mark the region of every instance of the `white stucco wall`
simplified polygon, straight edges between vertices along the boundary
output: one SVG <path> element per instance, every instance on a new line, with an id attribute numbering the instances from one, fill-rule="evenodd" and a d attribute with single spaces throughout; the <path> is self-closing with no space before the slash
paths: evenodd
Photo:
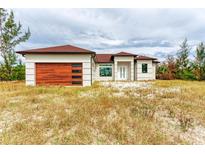
<path id="1" fill-rule="evenodd" d="M 114 80 L 118 80 L 118 70 L 117 65 L 118 67 L 118 62 L 130 62 L 130 71 L 131 75 L 130 78 L 132 82 L 134 79 L 134 57 L 132 56 L 115 56 L 114 59 L 114 71 L 115 77 L 114 75 Z"/>
<path id="2" fill-rule="evenodd" d="M 24 56 L 26 60 L 25 62 L 26 66 L 26 85 L 32 85 L 32 86 L 36 85 L 36 79 L 35 81 L 36 76 L 35 71 L 36 73 L 35 67 L 35 63 L 67 63 L 78 62 L 83 64 L 83 86 L 90 86 L 91 84 L 91 65 L 90 60 L 91 62 L 91 56 L 90 54 L 86 54 L 82 55 L 83 54 L 78 55 L 58 54 L 28 54 Z"/>
<path id="3" fill-rule="evenodd" d="M 152 60 L 137 60 L 136 64 L 135 65 L 135 71 L 136 69 L 135 74 L 135 80 L 152 80 L 156 79 L 156 70 L 155 72 L 156 68 L 155 69 L 156 65 L 157 64 L 152 63 Z M 148 72 L 146 73 L 142 73 L 142 64 L 148 64 Z"/>
<path id="4" fill-rule="evenodd" d="M 152 63 L 153 69 L 153 74 L 152 72 L 153 76 L 153 80 L 156 80 L 156 69 L 157 63 Z"/>
<path id="5" fill-rule="evenodd" d="M 107 81 L 115 79 L 114 78 L 114 70 L 113 63 L 97 63 L 96 65 L 95 80 L 98 81 Z M 108 65 L 106 64 L 111 65 L 112 65 L 112 77 L 101 77 L 100 74 L 100 65 Z"/>
<path id="6" fill-rule="evenodd" d="M 92 84 L 95 80 L 96 74 L 95 76 L 96 72 L 96 65 L 94 59 L 92 57 Z"/>

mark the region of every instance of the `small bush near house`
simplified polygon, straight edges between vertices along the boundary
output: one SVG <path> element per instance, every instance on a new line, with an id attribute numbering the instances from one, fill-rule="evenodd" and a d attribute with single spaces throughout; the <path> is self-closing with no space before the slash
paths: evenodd
<path id="1" fill-rule="evenodd" d="M 175 75 L 176 77 L 175 73 L 176 75 L 176 64 L 173 56 L 169 55 L 168 54 L 166 61 L 161 65 L 157 67 L 157 77 L 158 79 L 167 80 L 171 80 L 176 78 Z"/>
<path id="2" fill-rule="evenodd" d="M 6 70 L 4 66 L 0 66 L 0 81 L 16 80 L 25 80 L 25 65 L 21 64 L 19 64 L 17 65 L 12 67 L 12 71 L 10 75 L 9 76 L 7 72 L 6 74 Z"/>
<path id="3" fill-rule="evenodd" d="M 11 79 L 14 80 L 25 80 L 25 65 L 20 64 L 20 65 L 15 66 L 13 69 L 13 73 Z"/>

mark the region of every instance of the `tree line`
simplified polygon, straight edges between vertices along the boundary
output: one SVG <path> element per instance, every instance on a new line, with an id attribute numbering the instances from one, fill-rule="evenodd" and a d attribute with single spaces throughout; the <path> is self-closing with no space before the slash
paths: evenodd
<path id="1" fill-rule="evenodd" d="M 22 32 L 22 26 L 20 22 L 16 23 L 14 19 L 14 15 L 13 11 L 8 11 L 2 8 L 0 8 L 0 81 L 9 80 L 21 80 L 25 79 L 25 66 L 17 56 L 15 52 L 15 47 L 21 43 L 22 42 L 24 42 L 28 40 L 31 34 L 29 28 L 26 32 Z"/>
<path id="2" fill-rule="evenodd" d="M 202 42 L 197 45 L 194 55 L 194 59 L 190 59 L 189 57 L 191 49 L 187 41 L 187 39 L 186 39 L 180 44 L 180 48 L 176 54 L 177 55 L 168 55 L 166 59 L 163 63 L 158 65 L 157 70 L 157 78 L 159 79 L 170 80 L 174 79 L 191 80 L 197 80 L 202 81 L 200 80 L 205 80 L 205 44 Z"/>

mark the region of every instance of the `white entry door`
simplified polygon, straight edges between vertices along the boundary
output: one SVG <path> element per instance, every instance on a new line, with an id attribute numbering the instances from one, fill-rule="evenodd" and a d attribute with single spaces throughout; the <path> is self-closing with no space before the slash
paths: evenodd
<path id="1" fill-rule="evenodd" d="M 127 70 L 128 72 L 127 66 L 119 66 L 118 69 L 118 79 L 121 80 L 127 80 L 128 78 L 128 74 Z"/>

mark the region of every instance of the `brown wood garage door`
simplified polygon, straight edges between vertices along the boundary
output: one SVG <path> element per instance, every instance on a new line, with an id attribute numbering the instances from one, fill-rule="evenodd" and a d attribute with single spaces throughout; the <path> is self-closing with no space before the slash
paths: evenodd
<path id="1" fill-rule="evenodd" d="M 39 85 L 61 85 L 65 86 L 78 85 L 82 85 L 82 64 L 80 63 L 36 63 L 36 84 Z"/>

